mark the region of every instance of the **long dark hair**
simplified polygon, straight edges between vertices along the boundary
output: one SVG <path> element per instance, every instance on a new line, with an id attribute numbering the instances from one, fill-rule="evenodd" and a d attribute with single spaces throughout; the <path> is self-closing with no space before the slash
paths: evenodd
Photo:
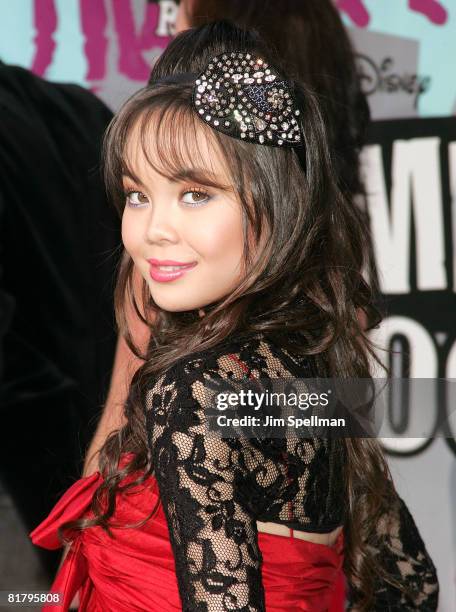
<path id="1" fill-rule="evenodd" d="M 143 366 L 136 372 L 124 410 L 128 424 L 110 434 L 100 452 L 99 465 L 104 480 L 95 493 L 91 507 L 95 518 L 69 522 L 61 526 L 60 532 L 100 525 L 110 534 L 117 493 L 144 482 L 154 469 L 149 455 L 143 405 L 152 381 L 180 359 L 193 353 L 217 346 L 231 336 L 260 332 L 286 343 L 288 331 L 294 338 L 292 350 L 312 358 L 321 377 L 369 378 L 373 359 L 379 363 L 374 346 L 358 321 L 357 310 L 364 309 L 369 318 L 380 318 L 373 304 L 372 289 L 360 273 L 365 263 L 366 232 L 362 215 L 338 187 L 337 174 L 332 165 L 325 125 L 314 95 L 297 83 L 295 94 L 306 148 L 302 156 L 290 149 L 250 144 L 217 132 L 202 122 L 191 105 L 192 80 L 171 82 L 170 76 L 185 72 L 200 72 L 214 55 L 241 49 L 260 54 L 283 72 L 276 57 L 273 61 L 259 38 L 224 21 L 183 32 L 171 43 L 154 68 L 150 84 L 129 99 L 110 124 L 105 141 L 105 173 L 107 186 L 121 213 L 126 202 L 121 181 L 123 173 L 134 173 L 124 152 L 132 128 L 139 125 L 144 154 L 157 171 L 171 178 L 190 165 L 201 165 L 186 145 L 201 129 L 208 143 L 223 157 L 244 214 L 246 276 L 234 292 L 204 308 L 206 315 L 200 319 L 197 311 L 171 312 L 161 310 L 143 284 L 144 317 L 136 301 L 132 283 L 133 261 L 124 253 L 116 289 L 116 313 L 119 329 L 134 352 L 139 354 L 129 333 L 125 313 L 129 301 L 153 333 Z M 346 545 L 344 567 L 349 583 L 361 593 L 359 610 L 371 610 L 376 577 L 380 575 L 401 590 L 407 590 L 388 573 L 369 548 L 376 538 L 376 527 L 397 501 L 397 494 L 377 439 L 346 439 L 346 489 L 348 508 L 344 528 Z M 254 265 L 246 233 L 251 227 L 257 240 L 265 223 L 272 232 L 264 250 L 264 257 Z M 131 452 L 135 456 L 126 466 L 119 470 L 121 454 Z M 126 486 L 121 481 L 138 470 L 141 476 Z M 165 76 L 168 83 L 154 84 Z M 210 178 L 201 177 L 201 182 L 210 184 Z"/>

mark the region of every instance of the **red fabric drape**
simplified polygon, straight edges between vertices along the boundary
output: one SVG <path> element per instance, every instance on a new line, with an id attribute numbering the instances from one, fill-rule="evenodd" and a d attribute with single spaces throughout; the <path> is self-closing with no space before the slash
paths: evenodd
<path id="1" fill-rule="evenodd" d="M 160 503 L 157 513 L 142 526 L 137 528 L 112 527 L 113 539 L 100 527 L 92 527 L 76 533 L 71 547 L 49 591 L 63 593 L 61 606 L 43 606 L 42 612 L 62 612 L 67 610 L 78 590 L 81 612 L 103 612 L 113 609 L 117 612 L 148 611 L 166 612 L 181 610 L 173 557 L 165 515 Z M 342 571 L 343 553 L 343 531 L 334 546 L 330 547 L 302 540 L 269 534 L 259 533 L 259 546 L 263 556 L 262 574 L 268 612 L 343 612 L 345 597 L 345 579 Z M 62 496 L 46 519 L 29 534 L 33 543 L 44 548 L 55 549 L 61 546 L 56 529 L 65 521 L 92 516 L 89 508 L 93 494 L 102 481 L 101 473 L 96 472 L 90 476 L 77 480 Z M 154 477 L 150 476 L 144 483 L 118 495 L 115 513 L 113 519 L 116 523 L 137 523 L 149 514 L 159 498 L 158 486 Z M 121 465 L 131 460 L 131 452 L 122 456 Z M 124 479 L 123 484 L 138 477 L 137 472 Z"/>

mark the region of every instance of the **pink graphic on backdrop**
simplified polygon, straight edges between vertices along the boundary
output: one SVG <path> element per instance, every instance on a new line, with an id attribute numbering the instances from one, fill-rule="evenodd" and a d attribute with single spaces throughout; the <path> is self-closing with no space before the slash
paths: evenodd
<path id="1" fill-rule="evenodd" d="M 445 8 L 438 1 L 434 0 L 409 0 L 409 8 L 414 11 L 421 13 L 427 17 L 433 23 L 437 25 L 441 25 L 445 24 L 448 18 L 448 14 Z"/>
<path id="2" fill-rule="evenodd" d="M 34 24 L 36 32 L 34 39 L 35 47 L 35 52 L 31 68 L 32 71 L 40 76 L 44 76 L 45 72 L 52 62 L 54 52 L 56 45 L 53 35 L 57 27 L 57 15 L 54 0 L 34 0 Z"/>
<path id="3" fill-rule="evenodd" d="M 141 27 L 136 27 L 131 0 L 111 0 L 118 43 L 119 56 L 118 65 L 119 72 L 131 80 L 144 81 L 148 78 L 150 71 L 150 63 L 143 56 L 144 52 L 153 48 L 163 48 L 168 42 L 167 38 L 157 36 L 156 32 L 159 16 L 159 3 L 145 2 L 143 23 Z M 79 0 L 81 28 L 85 38 L 84 49 L 87 62 L 86 80 L 91 81 L 102 80 L 106 75 L 106 62 L 109 41 L 106 36 L 107 18 L 105 0 Z M 54 0 L 33 0 L 35 36 L 35 53 L 30 70 L 43 77 L 52 63 L 56 45 L 54 37 L 58 24 L 58 18 Z M 411 11 L 420 13 L 429 19 L 434 25 L 444 25 L 448 19 L 448 12 L 438 0 L 408 0 L 408 6 Z M 370 15 L 363 0 L 336 0 L 336 4 L 340 11 L 344 13 L 359 27 L 367 27 L 370 21 Z"/>
<path id="4" fill-rule="evenodd" d="M 118 71 L 130 79 L 143 82 L 148 79 L 151 67 L 149 62 L 144 59 L 143 52 L 155 47 L 162 48 L 167 42 L 166 38 L 159 37 L 155 34 L 159 16 L 159 7 L 157 3 L 146 3 L 144 20 L 139 32 L 136 28 L 133 12 L 130 0 L 112 0 L 115 26 L 118 38 L 119 58 Z"/>
<path id="5" fill-rule="evenodd" d="M 408 0 L 408 6 L 412 11 L 420 13 L 427 17 L 433 23 L 437 25 L 444 25 L 449 17 L 446 10 L 438 0 Z M 370 16 L 368 11 L 362 0 L 337 0 L 336 5 L 340 11 L 346 13 L 356 26 L 360 27 L 367 27 L 370 21 Z"/>
<path id="6" fill-rule="evenodd" d="M 82 31 L 85 38 L 84 49 L 87 62 L 87 72 L 85 76 L 88 81 L 105 79 L 106 71 L 106 60 L 108 45 L 108 39 L 105 34 L 107 23 L 107 14 L 105 8 L 104 0 L 80 0 L 80 18 Z"/>
<path id="7" fill-rule="evenodd" d="M 337 0 L 336 5 L 339 10 L 346 13 L 353 22 L 353 23 L 359 27 L 365 27 L 369 24 L 370 16 L 362 0 Z"/>

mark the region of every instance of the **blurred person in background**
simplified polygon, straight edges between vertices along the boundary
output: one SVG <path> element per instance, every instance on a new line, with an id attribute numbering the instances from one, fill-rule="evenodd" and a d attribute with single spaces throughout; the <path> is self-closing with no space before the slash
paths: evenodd
<path id="1" fill-rule="evenodd" d="M 337 9 L 330 0 L 251 0 L 180 0 L 175 29 L 176 33 L 221 19 L 228 19 L 244 29 L 257 31 L 282 61 L 291 77 L 302 82 L 317 94 L 325 119 L 334 163 L 337 172 L 339 189 L 351 199 L 355 199 L 367 218 L 364 189 L 360 175 L 359 155 L 364 142 L 370 115 L 367 100 L 362 92 L 356 68 L 354 51 Z M 123 408 L 132 376 L 143 363 L 142 357 L 150 340 L 152 330 L 131 310 L 127 315 L 132 335 L 127 340 L 119 336 L 112 382 L 106 406 L 86 456 L 83 475 L 89 475 L 98 469 L 97 454 L 109 433 L 125 424 Z M 374 293 L 378 294 L 378 283 L 371 242 L 369 242 L 365 266 Z M 375 326 L 379 320 L 368 321 L 363 308 L 359 308 L 359 318 L 366 330 Z M 141 295 L 142 280 L 136 274 L 135 293 Z"/>
<path id="2" fill-rule="evenodd" d="M 0 63 L 0 100 L 2 120 L 0 124 L 0 273 L 0 371 L 2 426 L 0 477 L 28 531 L 47 515 L 58 497 L 81 472 L 85 449 L 93 435 L 109 382 L 115 347 L 112 295 L 120 236 L 120 222 L 113 208 L 108 204 L 99 174 L 100 143 L 102 135 L 112 115 L 111 111 L 89 91 L 77 85 L 50 83 L 22 68 Z M 42 565 L 50 577 L 55 573 L 61 553 L 39 549 Z"/>

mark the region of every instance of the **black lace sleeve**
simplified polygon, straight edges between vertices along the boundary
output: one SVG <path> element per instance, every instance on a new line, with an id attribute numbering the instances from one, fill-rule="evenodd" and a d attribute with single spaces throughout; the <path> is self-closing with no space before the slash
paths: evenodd
<path id="1" fill-rule="evenodd" d="M 249 453 L 250 466 L 246 465 L 243 445 L 248 444 L 248 440 L 224 440 L 206 435 L 204 401 L 195 398 L 200 382 L 194 382 L 193 390 L 188 380 L 179 380 L 179 371 L 171 369 L 169 373 L 161 376 L 149 393 L 146 417 L 155 476 L 157 480 L 164 512 L 167 518 L 183 612 L 220 612 L 224 611 L 259 612 L 266 610 L 261 573 L 261 555 L 257 541 L 256 519 L 244 503 L 238 482 L 245 482 L 246 471 L 262 459 L 258 453 Z"/>
<path id="2" fill-rule="evenodd" d="M 375 593 L 375 604 L 372 608 L 373 612 L 387 612 L 412 611 L 435 612 L 438 606 L 439 586 L 436 569 L 421 537 L 419 531 L 411 514 L 403 499 L 399 497 L 397 505 L 391 510 L 387 517 L 379 523 L 377 531 L 378 545 L 374 548 L 375 552 L 387 566 L 388 571 L 404 585 L 410 588 L 413 594 L 409 596 L 404 595 L 396 588 L 382 580 L 378 581 Z M 348 610 L 357 610 L 356 604 L 358 597 L 355 590 L 351 589 L 348 596 L 349 601 Z"/>

